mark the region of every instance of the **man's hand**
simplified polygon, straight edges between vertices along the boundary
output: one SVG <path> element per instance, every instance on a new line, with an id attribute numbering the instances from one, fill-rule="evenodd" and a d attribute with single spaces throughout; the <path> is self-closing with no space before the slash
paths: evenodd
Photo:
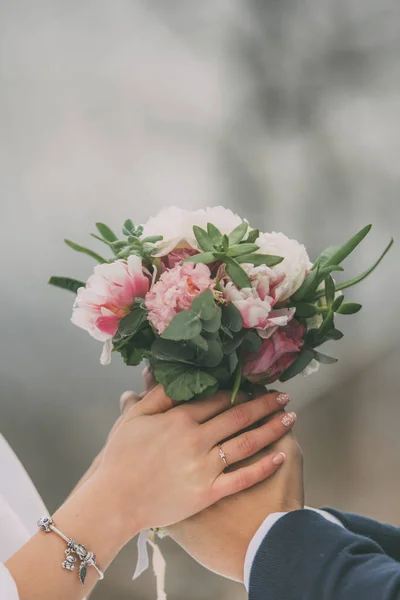
<path id="1" fill-rule="evenodd" d="M 304 497 L 302 453 L 293 435 L 289 433 L 275 445 L 262 452 L 265 454 L 274 452 L 284 452 L 287 458 L 282 467 L 270 478 L 250 489 L 224 499 L 193 517 L 171 527 L 167 530 L 171 537 L 187 551 L 194 558 L 208 569 L 233 580 L 243 581 L 245 556 L 250 542 L 257 530 L 269 514 L 277 512 L 287 512 L 304 508 Z"/>

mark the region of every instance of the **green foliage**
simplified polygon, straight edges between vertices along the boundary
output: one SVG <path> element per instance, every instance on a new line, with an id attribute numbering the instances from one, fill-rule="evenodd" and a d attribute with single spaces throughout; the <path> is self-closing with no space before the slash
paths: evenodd
<path id="1" fill-rule="evenodd" d="M 167 328 L 164 331 L 161 336 L 163 339 L 176 340 L 189 340 L 201 334 L 202 328 L 201 320 L 196 313 L 191 310 L 184 310 L 174 316 Z"/>
<path id="2" fill-rule="evenodd" d="M 350 302 L 346 303 L 342 303 L 342 305 L 338 308 L 337 312 L 342 315 L 350 315 L 355 314 L 361 310 L 362 306 L 361 304 L 353 302 Z"/>
<path id="3" fill-rule="evenodd" d="M 284 372 L 279 379 L 281 382 L 285 382 L 294 377 L 303 371 L 309 364 L 313 360 L 315 353 L 312 349 L 306 348 L 301 351 L 299 356 Z"/>
<path id="4" fill-rule="evenodd" d="M 108 242 L 114 242 L 118 239 L 116 235 L 108 226 L 103 223 L 98 222 L 97 224 L 96 222 L 96 227 L 102 237 L 103 238 Z"/>
<path id="5" fill-rule="evenodd" d="M 235 228 L 228 236 L 229 243 L 232 247 L 233 246 L 240 243 L 244 238 L 245 237 L 248 230 L 248 224 L 245 222 L 243 222 Z M 255 240 L 251 240 L 247 239 L 246 241 L 251 243 Z"/>
<path id="6" fill-rule="evenodd" d="M 239 311 L 233 303 L 227 305 L 222 308 L 222 323 L 232 332 L 238 332 L 242 329 L 243 323 L 241 315 Z"/>
<path id="7" fill-rule="evenodd" d="M 211 386 L 214 390 L 218 382 L 212 375 L 199 368 L 171 363 L 163 362 L 157 363 L 153 363 L 153 371 L 156 381 L 164 386 L 166 394 L 176 401 L 187 401 L 191 399 L 196 395 L 201 394 Z"/>
<path id="8" fill-rule="evenodd" d="M 72 241 L 68 239 L 65 239 L 64 242 L 71 248 L 77 252 L 86 254 L 92 258 L 94 258 L 97 262 L 101 264 L 109 262 L 104 258 L 95 252 L 85 247 L 79 245 Z"/>
<path id="9" fill-rule="evenodd" d="M 49 279 L 48 283 L 56 287 L 70 291 L 76 294 L 79 288 L 85 287 L 85 283 L 81 281 L 65 277 L 53 276 Z"/>
<path id="10" fill-rule="evenodd" d="M 118 332 L 121 337 L 134 336 L 140 328 L 147 319 L 147 310 L 142 307 L 141 305 L 135 304 L 132 309 L 130 313 L 119 322 L 118 328 Z"/>

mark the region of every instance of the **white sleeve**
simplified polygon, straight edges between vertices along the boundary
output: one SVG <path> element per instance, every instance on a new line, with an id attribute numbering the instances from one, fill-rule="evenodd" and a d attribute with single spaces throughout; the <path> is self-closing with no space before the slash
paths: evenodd
<path id="1" fill-rule="evenodd" d="M 19 600 L 19 596 L 15 582 L 7 568 L 0 562 L 0 596 L 1 600 Z"/>
<path id="2" fill-rule="evenodd" d="M 265 537 L 278 520 L 288 513 L 285 512 L 271 513 L 264 521 L 253 537 L 250 543 L 245 557 L 244 574 L 244 584 L 248 592 L 249 590 L 251 569 L 258 550 Z M 318 513 L 331 522 L 343 527 L 343 524 L 335 517 L 329 513 L 318 509 L 314 509 L 309 507 L 304 507 L 307 509 Z"/>

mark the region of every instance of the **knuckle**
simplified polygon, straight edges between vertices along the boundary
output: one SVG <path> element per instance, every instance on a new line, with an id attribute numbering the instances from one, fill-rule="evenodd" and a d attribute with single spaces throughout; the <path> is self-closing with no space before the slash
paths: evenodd
<path id="1" fill-rule="evenodd" d="M 245 457 L 247 457 L 251 456 L 254 452 L 254 443 L 252 439 L 248 433 L 244 433 L 239 437 L 238 442 L 240 454 Z"/>
<path id="2" fill-rule="evenodd" d="M 274 409 L 272 397 L 271 395 L 267 394 L 268 395 L 264 395 L 262 399 L 263 407 L 267 415 L 273 412 Z"/>
<path id="3" fill-rule="evenodd" d="M 236 492 L 239 492 L 247 488 L 249 484 L 248 478 L 245 472 L 239 470 L 236 474 L 234 488 Z"/>
<path id="4" fill-rule="evenodd" d="M 239 406 L 235 406 L 232 410 L 233 419 L 236 425 L 238 425 L 240 429 L 242 429 L 246 427 L 249 423 L 249 415 L 247 410 L 246 409 L 245 405 L 237 405 Z"/>

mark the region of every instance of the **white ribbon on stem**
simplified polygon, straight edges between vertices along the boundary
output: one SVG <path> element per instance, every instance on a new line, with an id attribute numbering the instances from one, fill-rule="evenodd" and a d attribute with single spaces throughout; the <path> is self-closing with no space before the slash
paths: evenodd
<path id="1" fill-rule="evenodd" d="M 138 539 L 138 560 L 135 572 L 133 576 L 133 580 L 137 579 L 143 572 L 147 570 L 149 566 L 148 545 L 152 548 L 152 566 L 156 578 L 157 596 L 157 600 L 167 600 L 165 589 L 166 562 L 159 547 L 155 541 L 155 533 L 150 530 L 140 532 Z"/>

